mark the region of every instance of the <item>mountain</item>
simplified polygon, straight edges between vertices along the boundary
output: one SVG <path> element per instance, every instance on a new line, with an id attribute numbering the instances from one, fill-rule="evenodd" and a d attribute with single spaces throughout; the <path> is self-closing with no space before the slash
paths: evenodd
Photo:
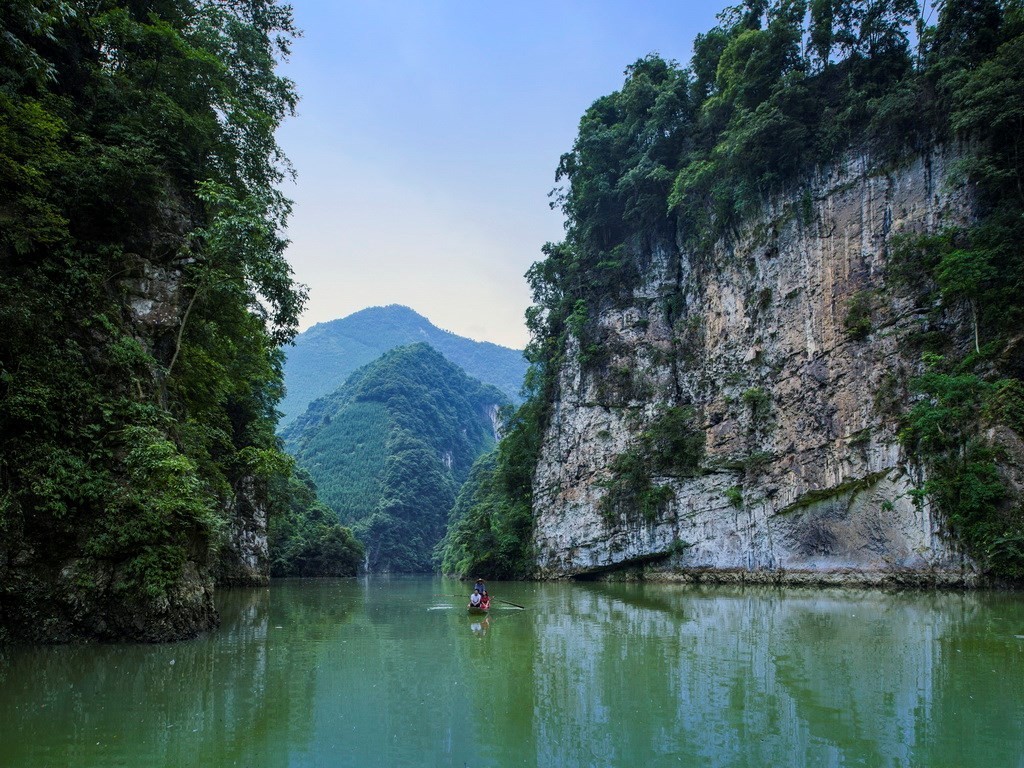
<path id="1" fill-rule="evenodd" d="M 284 427 L 299 416 L 312 401 L 331 392 L 343 383 L 354 370 L 378 358 L 385 352 L 398 346 L 426 342 L 471 376 L 499 388 L 512 402 L 517 402 L 527 366 L 521 351 L 462 337 L 436 327 L 427 319 L 406 306 L 390 305 L 365 309 L 341 319 L 315 325 L 295 338 L 293 347 L 288 350 L 284 370 L 286 393 L 278 407 L 283 414 L 280 424 Z"/>
<path id="2" fill-rule="evenodd" d="M 494 446 L 498 409 L 509 400 L 500 390 L 471 378 L 425 342 L 394 349 L 352 374 L 341 388 L 311 404 L 304 414 L 283 432 L 286 448 L 317 484 L 320 499 L 336 512 L 342 524 L 351 526 L 366 549 L 367 569 L 376 572 L 421 572 L 431 570 L 434 547 L 444 534 L 447 517 L 475 459 Z"/>

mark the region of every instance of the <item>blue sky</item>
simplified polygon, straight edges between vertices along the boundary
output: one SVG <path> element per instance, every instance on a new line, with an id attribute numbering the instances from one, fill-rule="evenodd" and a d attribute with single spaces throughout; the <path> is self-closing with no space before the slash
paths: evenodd
<path id="1" fill-rule="evenodd" d="M 469 337 L 521 348 L 528 340 L 522 316 L 531 299 L 523 275 L 546 241 L 562 239 L 562 217 L 548 206 L 559 155 L 571 148 L 580 116 L 595 99 L 622 86 L 624 67 L 651 51 L 687 63 L 695 34 L 709 29 L 724 3 L 519 0 L 504 3 L 443 0 L 349 1 L 293 0 L 296 20 L 303 32 L 282 72 L 296 82 L 301 98 L 297 116 L 284 124 L 278 138 L 297 170 L 298 180 L 284 189 L 296 204 L 289 228 L 289 257 L 298 280 L 310 288 L 302 329 L 377 304 L 405 303 L 441 327 Z"/>

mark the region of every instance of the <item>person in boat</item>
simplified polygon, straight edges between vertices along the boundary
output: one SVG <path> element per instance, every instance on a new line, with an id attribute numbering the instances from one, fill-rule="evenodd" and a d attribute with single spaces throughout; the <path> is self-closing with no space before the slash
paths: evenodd
<path id="1" fill-rule="evenodd" d="M 481 578 L 477 578 L 474 587 L 474 589 L 479 591 L 482 596 L 487 594 L 485 583 Z"/>
<path id="2" fill-rule="evenodd" d="M 483 600 L 483 597 L 481 593 L 478 589 L 474 589 L 474 590 L 470 597 L 469 608 L 480 608 Z"/>
<path id="3" fill-rule="evenodd" d="M 486 591 L 482 593 L 480 605 L 479 607 L 484 610 L 489 610 L 490 602 L 490 598 Z"/>

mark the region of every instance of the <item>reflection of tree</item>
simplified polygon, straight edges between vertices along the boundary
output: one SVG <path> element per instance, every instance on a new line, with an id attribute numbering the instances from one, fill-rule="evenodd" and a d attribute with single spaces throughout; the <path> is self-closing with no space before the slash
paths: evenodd
<path id="1" fill-rule="evenodd" d="M 474 635 L 465 607 L 466 586 L 457 582 L 392 577 L 365 580 L 365 606 L 344 629 L 337 653 L 323 657 L 318 674 L 320 683 L 312 715 L 324 732 L 338 734 L 336 765 L 369 766 L 497 764 L 516 755 L 533 754 L 533 700 L 532 625 L 522 620 L 521 612 L 493 610 L 485 637 Z"/>
<path id="2" fill-rule="evenodd" d="M 1024 696 L 1021 691 L 1024 678 L 1024 637 L 1024 606 L 1020 593 L 979 593 L 971 598 L 972 610 L 966 610 L 955 631 L 938 636 L 934 645 L 935 666 L 934 693 L 929 721 L 921 724 L 922 736 L 920 747 L 915 756 L 915 764 L 933 766 L 963 766 L 972 764 L 1024 766 Z M 983 753 L 976 748 L 979 743 L 986 744 Z"/>
<path id="3" fill-rule="evenodd" d="M 312 731 L 308 716 L 316 690 L 315 665 L 298 662 L 326 625 L 336 634 L 352 606 L 330 603 L 324 590 L 290 590 L 286 584 L 271 591 L 264 589 L 229 590 L 217 596 L 223 626 L 214 634 L 171 646 L 79 646 L 20 649 L 13 655 L 0 704 L 0 765 L 194 765 L 199 757 L 210 765 L 289 765 L 289 753 L 309 741 Z M 330 612 L 336 622 L 324 622 L 324 613 Z"/>
<path id="4" fill-rule="evenodd" d="M 530 616 L 518 611 L 505 611 L 495 601 L 486 637 L 480 638 L 470 634 L 464 635 L 460 645 L 471 662 L 469 672 L 477 677 L 480 683 L 471 687 L 471 704 L 474 715 L 479 715 L 482 726 L 478 735 L 480 754 L 535 755 L 535 712 L 536 685 L 534 670 L 536 647 L 536 629 Z"/>

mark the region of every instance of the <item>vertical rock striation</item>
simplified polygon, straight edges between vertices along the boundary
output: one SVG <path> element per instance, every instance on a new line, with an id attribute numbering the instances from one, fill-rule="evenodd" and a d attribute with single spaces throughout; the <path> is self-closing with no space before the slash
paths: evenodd
<path id="1" fill-rule="evenodd" d="M 261 586 L 269 583 L 270 573 L 270 562 L 268 540 L 268 506 L 259 491 L 260 483 L 256 478 L 244 476 L 235 483 L 234 492 L 226 511 L 228 523 L 228 536 L 219 557 L 217 584 L 224 586 Z"/>
<path id="2" fill-rule="evenodd" d="M 917 355 L 907 348 L 908 337 L 925 329 L 925 311 L 887 270 L 897 235 L 932 232 L 971 219 L 970 190 L 949 183 L 958 150 L 940 147 L 900 168 L 876 171 L 866 157 L 854 157 L 820 174 L 803 194 L 772 201 L 758 218 L 704 252 L 687 252 L 668 242 L 652 247 L 644 280 L 625 307 L 603 312 L 598 320 L 605 360 L 596 373 L 581 364 L 579 344 L 571 338 L 534 479 L 538 573 L 548 578 L 643 567 L 649 577 L 754 581 L 966 584 L 976 580 L 976 567 L 947 539 L 929 504 L 911 492 L 922 484 L 922 468 L 899 445 L 897 417 L 907 402 L 906 380 L 917 371 Z M 653 515 L 607 512 L 602 504 L 616 457 L 633 448 L 664 409 L 682 405 L 693 409 L 695 426 L 704 436 L 705 457 L 693 477 L 651 475 L 652 485 L 671 491 Z"/>

